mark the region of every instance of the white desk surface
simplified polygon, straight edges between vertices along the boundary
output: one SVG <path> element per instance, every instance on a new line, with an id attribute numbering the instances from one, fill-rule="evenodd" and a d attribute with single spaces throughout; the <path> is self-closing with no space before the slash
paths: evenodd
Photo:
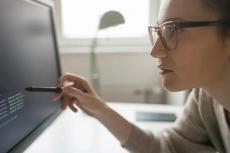
<path id="1" fill-rule="evenodd" d="M 74 113 L 67 108 L 45 131 L 23 152 L 26 153 L 40 153 L 44 152 L 47 153 L 129 153 L 121 147 L 119 141 L 101 124 L 95 119 L 88 116 L 81 111 Z M 154 131 L 162 130 L 164 128 L 171 125 L 173 123 L 165 122 L 139 122 L 135 121 L 135 115 L 136 111 L 157 112 L 164 112 L 168 113 L 170 112 L 175 113 L 178 117 L 182 110 L 182 106 L 157 105 L 151 104 L 138 104 L 108 103 L 110 106 L 127 119 L 140 127 L 144 129 L 148 129 Z"/>

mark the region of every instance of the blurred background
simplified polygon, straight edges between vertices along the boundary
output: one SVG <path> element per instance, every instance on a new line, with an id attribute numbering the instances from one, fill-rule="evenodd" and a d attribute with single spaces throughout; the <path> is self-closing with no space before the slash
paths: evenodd
<path id="1" fill-rule="evenodd" d="M 60 52 L 61 64 L 63 73 L 69 72 L 78 74 L 83 76 L 89 80 L 94 84 L 97 91 L 104 100 L 109 102 L 165 104 L 180 105 L 184 103 L 187 92 L 168 92 L 162 89 L 160 78 L 156 65 L 156 59 L 150 56 L 151 47 L 148 35 L 147 26 L 156 22 L 160 4 L 160 0 L 53 0 L 55 4 L 56 23 L 58 34 L 58 39 L 60 47 Z M 123 17 L 123 22 L 117 23 L 116 17 L 110 16 L 105 17 L 105 14 L 112 11 L 117 12 Z M 100 27 L 100 24 L 105 24 L 106 28 Z"/>

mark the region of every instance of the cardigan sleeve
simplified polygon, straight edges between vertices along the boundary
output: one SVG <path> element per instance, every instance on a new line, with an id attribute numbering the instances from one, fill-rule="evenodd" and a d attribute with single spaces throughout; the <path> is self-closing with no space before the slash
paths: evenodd
<path id="1" fill-rule="evenodd" d="M 200 99 L 199 96 L 199 89 L 194 89 L 189 96 L 186 103 L 182 114 L 176 121 L 173 126 L 165 129 L 160 132 L 153 133 L 153 132 L 143 130 L 133 124 L 128 138 L 126 142 L 121 146 L 126 149 L 131 153 L 212 153 L 216 152 L 216 151 L 212 144 L 206 131 L 202 121 L 200 115 L 198 108 L 198 103 Z"/>

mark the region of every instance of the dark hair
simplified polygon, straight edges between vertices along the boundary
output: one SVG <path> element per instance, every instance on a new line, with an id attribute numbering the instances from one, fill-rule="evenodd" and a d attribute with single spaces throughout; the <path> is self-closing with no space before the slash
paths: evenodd
<path id="1" fill-rule="evenodd" d="M 228 20 L 230 23 L 230 0 L 201 0 L 205 6 L 217 12 L 219 16 L 220 19 L 223 20 Z M 222 36 L 226 37 L 230 37 L 230 24 L 227 26 L 223 26 L 225 27 L 221 28 L 221 32 Z"/>

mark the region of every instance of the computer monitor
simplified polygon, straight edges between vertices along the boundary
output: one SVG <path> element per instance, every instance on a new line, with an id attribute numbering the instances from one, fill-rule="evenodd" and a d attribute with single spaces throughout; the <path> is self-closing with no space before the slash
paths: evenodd
<path id="1" fill-rule="evenodd" d="M 24 90 L 25 87 L 30 86 L 56 86 L 56 83 L 61 73 L 60 68 L 58 52 L 53 19 L 53 3 L 49 0 L 1 0 L 0 3 L 0 139 L 0 153 L 22 152 L 56 117 L 61 112 L 60 107 L 60 101 L 53 103 L 50 97 L 52 93 L 31 93 Z"/>

